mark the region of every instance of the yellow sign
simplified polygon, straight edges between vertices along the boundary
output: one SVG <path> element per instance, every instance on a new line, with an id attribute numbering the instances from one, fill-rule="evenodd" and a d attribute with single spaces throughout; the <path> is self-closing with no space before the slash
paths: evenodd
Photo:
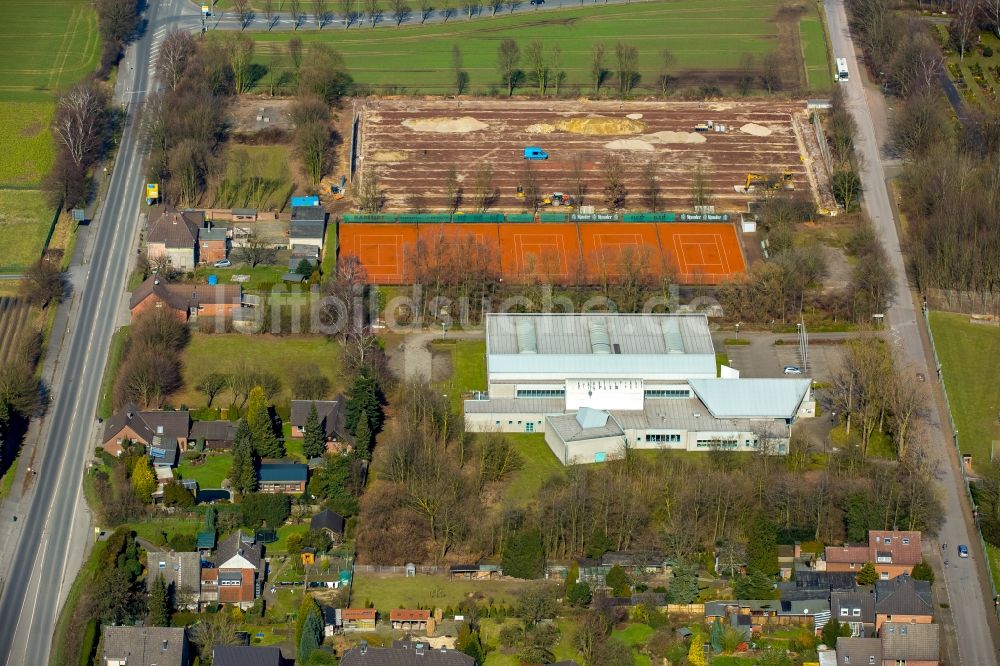
<path id="1" fill-rule="evenodd" d="M 150 183 L 146 185 L 146 197 L 149 199 L 159 199 L 159 193 L 158 184 L 154 183 Z"/>

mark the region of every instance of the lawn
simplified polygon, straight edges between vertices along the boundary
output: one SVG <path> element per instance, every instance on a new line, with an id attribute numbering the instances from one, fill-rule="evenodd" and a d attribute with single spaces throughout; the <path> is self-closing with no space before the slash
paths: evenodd
<path id="1" fill-rule="evenodd" d="M 994 365 L 983 360 L 1000 358 L 1000 328 L 969 323 L 968 315 L 932 312 L 930 316 L 931 327 L 943 374 L 962 453 L 972 453 L 974 466 L 980 469 L 989 463 L 992 441 L 1000 438 L 1000 429 L 996 424 L 997 407 L 1000 403 L 1000 385 L 995 380 Z"/>
<path id="2" fill-rule="evenodd" d="M 624 630 L 616 630 L 612 632 L 612 637 L 617 639 L 632 647 L 643 645 L 647 642 L 650 636 L 654 633 L 654 629 L 648 625 L 639 623 L 629 624 Z"/>
<path id="3" fill-rule="evenodd" d="M 37 184 L 52 163 L 54 151 L 49 126 L 54 106 L 54 93 L 95 70 L 100 52 L 96 15 L 91 0 L 46 0 L 42 2 L 29 2 L 25 0 L 9 0 L 4 3 L 4 20 L 0 26 L 0 187 Z M 2 235 L 6 244 L 13 236 L 5 231 Z M 0 265 L 8 263 L 0 256 Z"/>
<path id="4" fill-rule="evenodd" d="M 232 465 L 232 455 L 228 453 L 211 453 L 204 456 L 202 464 L 195 464 L 187 460 L 182 460 L 178 467 L 178 474 L 185 479 L 192 479 L 197 481 L 200 489 L 216 489 L 221 488 L 223 480 L 227 477 Z"/>
<path id="5" fill-rule="evenodd" d="M 994 587 L 1000 590 L 1000 549 L 990 544 L 986 544 L 986 550 L 989 568 Z"/>
<path id="6" fill-rule="evenodd" d="M 450 379 L 442 383 L 442 389 L 448 392 L 453 408 L 460 411 L 462 409 L 463 395 L 474 390 L 486 391 L 485 339 L 453 339 L 436 340 L 432 345 L 432 352 L 451 352 L 452 362 L 452 375 Z"/>
<path id="7" fill-rule="evenodd" d="M 239 145 L 227 145 L 223 155 L 226 165 L 224 176 L 215 188 L 213 208 L 237 208 L 248 207 L 263 210 L 280 209 L 289 196 L 293 186 L 289 166 L 291 158 L 291 148 L 285 145 L 265 146 Z"/>
<path id="8" fill-rule="evenodd" d="M 802 18 L 799 23 L 800 38 L 802 43 L 804 60 L 809 89 L 813 91 L 828 91 L 832 84 L 833 76 L 831 70 L 825 29 L 823 23 L 817 14 L 818 9 L 812 6 L 809 16 Z"/>
<path id="9" fill-rule="evenodd" d="M 253 267 L 243 264 L 238 264 L 234 260 L 234 266 L 229 268 L 217 268 L 209 266 L 195 268 L 195 280 L 207 280 L 208 275 L 215 275 L 220 284 L 229 283 L 234 283 L 232 279 L 233 275 L 242 275 L 249 276 L 248 280 L 241 282 L 245 291 L 270 291 L 273 286 L 283 284 L 282 278 L 287 271 L 287 266 L 283 264 L 279 265 L 267 265 L 263 264 Z"/>
<path id="10" fill-rule="evenodd" d="M 41 192 L 34 190 L 22 190 L 0 189 L 0 268 L 0 272 L 18 273 L 39 258 L 44 247 L 53 218 L 53 210 L 45 202 Z"/>
<path id="11" fill-rule="evenodd" d="M 285 525 L 277 529 L 278 540 L 266 546 L 268 555 L 287 552 L 287 542 L 289 537 L 294 534 L 306 534 L 309 530 L 309 523 L 303 523 L 294 525 Z"/>
<path id="12" fill-rule="evenodd" d="M 513 15 L 483 16 L 469 21 L 457 16 L 442 24 L 418 26 L 419 16 L 398 29 L 373 31 L 358 27 L 347 30 L 330 25 L 328 29 L 257 33 L 256 63 L 268 67 L 272 54 L 278 54 L 284 80 L 291 81 L 292 62 L 286 55 L 285 43 L 294 36 L 306 42 L 319 40 L 331 44 L 341 52 L 353 78 L 361 84 L 403 89 L 410 94 L 441 94 L 454 91 L 453 45 L 460 45 L 464 71 L 469 75 L 469 91 L 479 95 L 501 85 L 496 66 L 497 47 L 502 38 L 513 37 L 523 49 L 533 40 L 541 40 L 549 53 L 557 45 L 561 50 L 561 71 L 565 72 L 564 89 L 584 91 L 591 89 L 591 50 L 599 40 L 608 46 L 606 69 L 615 69 L 615 43 L 622 41 L 639 49 L 637 92 L 650 93 L 658 88 L 663 49 L 667 46 L 676 58 L 671 74 L 711 74 L 719 70 L 735 70 L 743 53 L 762 57 L 778 45 L 777 0 L 730 0 L 723 6 L 710 0 L 679 0 L 675 2 L 646 2 L 629 5 L 609 5 L 533 13 L 525 2 Z M 266 86 L 266 75 L 258 85 Z M 520 66 L 528 68 L 524 57 Z"/>
<path id="13" fill-rule="evenodd" d="M 321 271 L 324 276 L 329 276 L 333 274 L 336 269 L 336 261 L 338 246 L 338 230 L 336 222 L 331 219 L 327 226 L 326 236 L 324 246 L 321 265 Z"/>
<path id="14" fill-rule="evenodd" d="M 106 420 L 112 416 L 113 410 L 113 391 L 115 378 L 122 356 L 129 329 L 127 325 L 116 330 L 112 339 L 101 385 L 101 393 L 97 415 L 101 419 Z"/>
<path id="15" fill-rule="evenodd" d="M 341 388 L 340 365 L 340 344 L 319 335 L 276 336 L 268 335 L 213 334 L 194 333 L 182 356 L 184 388 L 171 398 L 174 405 L 186 405 L 193 408 L 204 406 L 206 402 L 205 396 L 194 389 L 199 377 L 212 372 L 229 373 L 237 363 L 244 361 L 252 368 L 274 373 L 281 381 L 282 389 L 272 402 L 285 409 L 291 399 L 291 389 L 295 377 L 308 367 L 315 367 L 330 379 L 333 393 Z M 227 391 L 216 398 L 216 405 L 227 406 L 233 402 L 233 396 Z"/>
<path id="16" fill-rule="evenodd" d="M 989 46 L 993 51 L 992 57 L 985 57 L 981 51 L 975 48 L 966 53 L 964 59 L 960 60 L 958 52 L 949 49 L 945 53 L 946 69 L 965 101 L 974 107 L 982 107 L 986 109 L 996 109 L 1000 100 L 997 93 L 1000 88 L 1000 39 L 987 30 L 978 35 L 978 43 L 979 48 Z M 946 25 L 935 25 L 939 35 L 946 34 Z M 956 75 L 961 74 L 961 81 Z"/>
<path id="17" fill-rule="evenodd" d="M 525 506 L 534 500 L 543 483 L 554 474 L 563 472 L 563 467 L 545 442 L 544 434 L 511 433 L 504 435 L 512 441 L 524 460 L 524 466 L 513 475 L 505 493 L 516 505 Z"/>
<path id="18" fill-rule="evenodd" d="M 510 605 L 519 591 L 532 583 L 494 580 L 486 581 L 451 580 L 445 576 L 420 575 L 410 578 L 401 578 L 397 576 L 382 577 L 368 574 L 357 574 L 354 579 L 351 603 L 353 607 L 359 607 L 367 602 L 372 602 L 379 611 L 385 613 L 394 608 L 439 607 L 456 606 L 470 594 L 477 594 L 482 603 L 492 598 L 496 604 Z"/>

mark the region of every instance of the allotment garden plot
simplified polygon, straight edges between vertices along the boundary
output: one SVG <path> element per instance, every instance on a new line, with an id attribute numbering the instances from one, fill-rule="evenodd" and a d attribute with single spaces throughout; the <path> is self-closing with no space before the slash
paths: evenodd
<path id="1" fill-rule="evenodd" d="M 748 172 L 772 177 L 787 173 L 791 187 L 811 194 L 819 188 L 820 175 L 804 102 L 769 100 L 729 102 L 592 102 L 583 100 L 539 102 L 505 100 L 441 101 L 382 100 L 359 107 L 361 132 L 357 149 L 362 173 L 371 166 L 378 175 L 388 211 L 413 210 L 415 203 L 432 211 L 449 208 L 447 184 L 449 170 L 455 168 L 462 194 L 459 209 L 473 210 L 477 199 L 477 173 L 490 169 L 491 209 L 513 211 L 524 208 L 524 200 L 517 197 L 517 188 L 534 179 L 543 195 L 559 192 L 576 194 L 578 179 L 583 185 L 583 203 L 603 208 L 606 179 L 604 166 L 612 155 L 622 159 L 627 209 L 648 210 L 646 173 L 652 164 L 658 180 L 659 210 L 690 210 L 692 187 L 697 169 L 702 168 L 715 206 L 720 210 L 742 210 L 753 194 L 737 192 L 747 181 Z M 544 161 L 527 161 L 522 157 L 526 146 L 539 146 L 550 156 Z M 713 130 L 696 132 L 696 126 L 712 121 Z"/>

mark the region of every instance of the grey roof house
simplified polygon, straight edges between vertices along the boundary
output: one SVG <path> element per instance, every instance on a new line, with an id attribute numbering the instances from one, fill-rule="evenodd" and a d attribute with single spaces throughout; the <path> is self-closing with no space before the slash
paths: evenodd
<path id="1" fill-rule="evenodd" d="M 104 627 L 102 641 L 101 662 L 102 666 L 188 666 L 189 662 L 188 642 L 184 628 L 120 626 Z"/>
<path id="2" fill-rule="evenodd" d="M 875 587 L 876 591 L 875 611 L 876 617 L 876 630 L 884 622 L 891 622 L 894 616 L 904 616 L 909 617 L 916 616 L 929 618 L 933 616 L 933 608 L 930 583 L 926 581 L 916 580 L 909 576 L 904 574 L 893 579 L 877 582 Z"/>
<path id="3" fill-rule="evenodd" d="M 189 439 L 195 441 L 203 440 L 208 449 L 226 449 L 231 447 L 235 438 L 236 424 L 229 421 L 194 421 L 191 426 Z"/>
<path id="4" fill-rule="evenodd" d="M 836 649 L 836 662 L 838 666 L 882 666 L 882 641 L 877 638 L 842 638 L 837 640 Z"/>
<path id="5" fill-rule="evenodd" d="M 880 634 L 884 660 L 894 664 L 902 663 L 925 662 L 937 663 L 940 658 L 940 625 L 934 624 L 919 624 L 887 622 L 882 626 Z"/>
<path id="6" fill-rule="evenodd" d="M 308 466 L 300 463 L 285 463 L 261 463 L 258 475 L 259 491 L 263 493 L 300 493 L 305 492 L 308 478 Z"/>
<path id="7" fill-rule="evenodd" d="M 475 659 L 459 651 L 444 649 L 433 649 L 423 642 L 394 641 L 392 648 L 378 648 L 370 647 L 363 640 L 360 645 L 347 651 L 341 659 L 340 666 L 475 666 Z"/>
<path id="8" fill-rule="evenodd" d="M 326 221 L 326 211 L 320 206 L 293 206 L 288 244 L 290 250 L 297 245 L 305 246 L 310 245 L 322 250 L 324 241 Z"/>
<path id="9" fill-rule="evenodd" d="M 869 637 L 874 635 L 875 621 L 875 597 L 874 586 L 860 586 L 855 590 L 836 590 L 831 593 L 831 618 L 837 620 L 842 624 L 848 624 L 852 629 L 851 637 Z"/>
<path id="10" fill-rule="evenodd" d="M 280 649 L 273 646 L 266 647 L 254 646 L 215 646 L 213 650 L 213 666 L 282 666 L 283 662 Z"/>
<path id="11" fill-rule="evenodd" d="M 315 405 L 320 422 L 326 433 L 327 439 L 331 441 L 335 440 L 341 417 L 340 400 L 291 400 L 290 422 L 292 426 L 292 436 L 296 438 L 304 437 L 305 425 L 311 406 Z"/>
<path id="12" fill-rule="evenodd" d="M 329 509 L 324 509 L 312 517 L 310 524 L 310 530 L 326 530 L 331 536 L 342 537 L 345 529 L 345 519 L 335 512 Z"/>

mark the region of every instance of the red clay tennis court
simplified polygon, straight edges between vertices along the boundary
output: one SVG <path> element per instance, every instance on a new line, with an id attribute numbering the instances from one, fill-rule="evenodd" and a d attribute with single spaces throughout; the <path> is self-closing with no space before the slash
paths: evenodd
<path id="1" fill-rule="evenodd" d="M 498 271 L 504 278 L 520 282 L 534 279 L 571 284 L 582 278 L 592 280 L 602 273 L 613 276 L 621 273 L 620 261 L 643 261 L 655 275 L 671 274 L 684 284 L 712 284 L 745 271 L 745 263 L 734 225 L 722 223 L 545 223 L 420 224 L 341 223 L 339 228 L 340 254 L 358 256 L 368 272 L 370 281 L 377 284 L 402 284 L 412 279 L 412 270 L 406 265 L 419 239 L 429 246 L 442 243 L 458 246 L 472 237 L 500 261 Z"/>

